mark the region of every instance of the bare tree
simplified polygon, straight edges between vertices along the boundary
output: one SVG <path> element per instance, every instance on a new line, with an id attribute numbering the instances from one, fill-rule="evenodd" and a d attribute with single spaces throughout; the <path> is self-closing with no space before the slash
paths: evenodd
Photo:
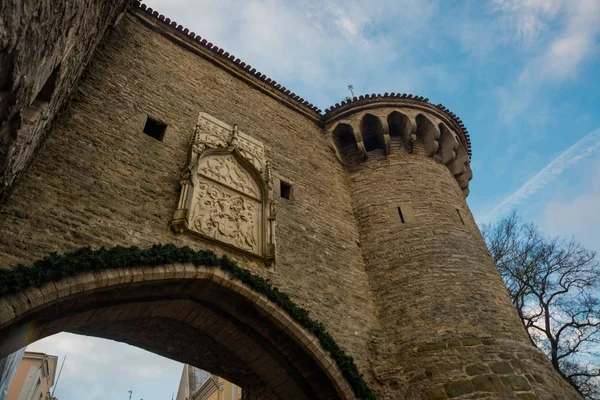
<path id="1" fill-rule="evenodd" d="M 485 225 L 481 231 L 508 289 L 513 303 L 533 343 L 547 354 L 556 370 L 584 397 L 590 399 L 600 399 L 600 347 L 600 302 L 597 296 L 600 285 L 600 266 L 593 251 L 587 249 L 573 239 L 567 240 L 545 237 L 534 224 L 524 224 L 515 212 L 494 225 Z"/>

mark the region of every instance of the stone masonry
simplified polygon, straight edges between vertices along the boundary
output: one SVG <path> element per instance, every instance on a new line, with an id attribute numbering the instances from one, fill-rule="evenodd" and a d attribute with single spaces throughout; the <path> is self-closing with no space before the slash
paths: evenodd
<path id="1" fill-rule="evenodd" d="M 46 120 L 29 133 L 2 128 L 0 147 L 1 184 L 7 189 L 32 158 L 31 165 L 13 187 L 0 212 L 0 267 L 32 262 L 52 252 L 64 253 L 82 247 L 149 246 L 163 242 L 226 254 L 243 267 L 270 280 L 324 325 L 343 349 L 352 356 L 379 399 L 572 399 L 578 397 L 529 342 L 465 200 L 471 176 L 469 135 L 458 117 L 424 98 L 392 94 L 365 96 L 334 107 L 322 115 L 315 107 L 227 53 L 161 15 L 135 2 L 103 40 L 104 33 L 124 8 L 99 1 L 43 28 L 33 12 L 10 2 L 0 6 L 2 21 L 22 21 L 7 29 L 22 40 L 34 40 L 18 27 L 67 33 L 67 39 L 54 41 L 49 34 L 44 52 L 27 55 L 12 38 L 9 52 L 0 53 L 1 61 L 16 59 L 10 73 L 2 71 L 2 127 L 10 126 L 63 58 L 39 65 L 45 54 L 65 54 L 72 26 L 83 31 L 72 47 L 80 54 L 60 76 Z M 311 361 L 301 355 L 283 361 L 281 354 L 293 355 L 294 340 L 269 336 L 283 328 L 265 318 L 254 321 L 239 310 L 251 308 L 244 299 L 237 309 L 221 289 L 214 289 L 211 298 L 193 289 L 194 282 L 161 287 L 160 278 L 148 287 L 128 280 L 109 290 L 98 284 L 78 300 L 56 294 L 54 299 L 22 314 L 31 321 L 43 307 L 53 316 L 38 329 L 36 339 L 63 329 L 122 340 L 206 369 L 247 384 L 255 398 L 286 398 L 284 381 L 290 385 L 290 398 L 351 398 L 333 367 L 327 382 L 297 378 L 317 376 L 325 358 Z M 239 320 L 253 326 L 253 333 L 241 330 L 257 354 L 228 353 L 229 332 L 204 332 L 198 319 L 189 324 L 183 312 L 194 297 L 224 326 Z M 202 348 L 186 349 L 184 338 L 192 334 L 224 352 L 202 354 Z M 35 157 L 31 157 L 48 123 L 67 98 L 71 102 L 56 119 Z M 164 296 L 163 311 L 155 315 L 153 305 L 160 294 Z M 269 371 L 282 371 L 280 383 L 268 379 Z M 78 317 L 66 317 L 68 307 L 77 308 Z M 40 65 L 25 76 L 18 71 Z M 20 87 L 13 77 L 23 76 Z"/>
<path id="2" fill-rule="evenodd" d="M 46 0 L 29 0 L 21 1 L 5 0 L 0 5 L 0 204 L 6 200 L 12 183 L 18 178 L 31 161 L 54 117 L 66 103 L 71 95 L 72 90 L 108 29 L 117 21 L 125 9 L 128 0 L 109 1 L 79 0 L 52 1 Z"/>

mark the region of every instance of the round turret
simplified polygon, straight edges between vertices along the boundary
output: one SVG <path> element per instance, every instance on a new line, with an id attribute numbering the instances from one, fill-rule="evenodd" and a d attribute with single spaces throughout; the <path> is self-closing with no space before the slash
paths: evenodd
<path id="1" fill-rule="evenodd" d="M 565 383 L 560 381 L 540 352 L 531 345 L 465 200 L 471 178 L 469 140 L 466 131 L 452 114 L 419 98 L 373 96 L 338 106 L 325 115 L 325 132 L 331 148 L 348 172 L 353 198 L 353 210 L 359 225 L 360 243 L 384 334 L 375 342 L 372 362 L 375 379 L 383 384 L 382 398 L 446 398 L 458 393 L 493 392 L 502 393 L 543 391 L 525 375 L 534 371 L 557 381 L 549 393 L 563 393 Z"/>
<path id="2" fill-rule="evenodd" d="M 428 156 L 447 167 L 466 196 L 469 192 L 468 185 L 473 176 L 470 166 L 470 140 L 467 132 L 461 122 L 436 106 L 430 105 L 426 99 L 416 98 L 409 98 L 402 94 L 397 97 L 392 95 L 381 96 L 373 95 L 367 98 L 361 97 L 352 102 L 341 105 L 329 111 L 324 117 L 326 131 L 332 148 L 341 162 L 346 165 L 351 165 L 378 154 L 409 153 Z"/>

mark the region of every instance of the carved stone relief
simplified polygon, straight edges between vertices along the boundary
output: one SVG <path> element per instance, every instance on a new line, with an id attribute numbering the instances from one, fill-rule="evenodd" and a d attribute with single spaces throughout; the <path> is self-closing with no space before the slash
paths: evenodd
<path id="1" fill-rule="evenodd" d="M 178 207 L 170 226 L 177 232 L 195 234 L 257 256 L 270 263 L 274 258 L 275 203 L 273 196 L 271 173 L 262 142 L 239 131 L 236 125 L 232 127 L 206 114 L 201 112 L 190 145 L 187 167 L 183 169 L 180 180 L 182 187 Z"/>
<path id="2" fill-rule="evenodd" d="M 261 199 L 260 189 L 250 174 L 240 166 L 232 154 L 223 155 L 209 156 L 201 159 L 198 164 L 198 173 L 217 182 L 241 192 L 256 199 Z"/>
<path id="3" fill-rule="evenodd" d="M 259 225 L 261 211 L 260 202 L 242 195 L 213 183 L 205 181 L 200 181 L 195 195 L 196 199 L 190 220 L 192 230 L 254 253 L 259 253 L 260 238 Z"/>

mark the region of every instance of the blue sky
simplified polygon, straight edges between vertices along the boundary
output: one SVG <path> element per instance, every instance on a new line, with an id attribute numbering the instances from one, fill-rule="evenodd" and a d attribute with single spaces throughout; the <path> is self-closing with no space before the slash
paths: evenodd
<path id="1" fill-rule="evenodd" d="M 434 103 L 442 103 L 460 116 L 471 133 L 473 150 L 472 167 L 474 176 L 468 201 L 478 223 L 494 222 L 516 208 L 526 220 L 537 223 L 548 234 L 575 237 L 592 249 L 600 251 L 600 95 L 600 0 L 480 0 L 466 1 L 384 0 L 367 2 L 356 0 L 307 1 L 235 0 L 149 0 L 145 3 L 256 68 L 322 109 L 329 107 L 348 95 L 347 84 L 353 84 L 356 94 L 394 92 L 406 92 L 427 97 Z M 160 380 L 153 375 L 142 384 L 143 378 L 136 374 L 137 383 L 153 388 L 143 398 L 147 400 L 168 399 L 176 389 L 181 370 L 178 364 L 124 347 L 125 357 L 99 360 L 80 366 L 107 373 L 112 365 L 125 363 L 135 369 L 135 361 L 160 368 Z M 69 347 L 61 335 L 46 339 L 44 351 L 53 352 L 54 341 L 64 343 L 57 351 L 61 356 L 66 352 L 74 359 L 83 354 L 74 346 Z M 87 399 L 126 398 L 127 385 L 103 385 L 103 396 L 86 395 Z M 57 392 L 61 400 L 74 400 L 84 397 L 67 394 L 69 379 L 66 373 Z M 115 351 L 118 345 L 93 339 L 98 352 Z M 71 385 L 80 385 L 81 380 L 72 379 Z"/>

